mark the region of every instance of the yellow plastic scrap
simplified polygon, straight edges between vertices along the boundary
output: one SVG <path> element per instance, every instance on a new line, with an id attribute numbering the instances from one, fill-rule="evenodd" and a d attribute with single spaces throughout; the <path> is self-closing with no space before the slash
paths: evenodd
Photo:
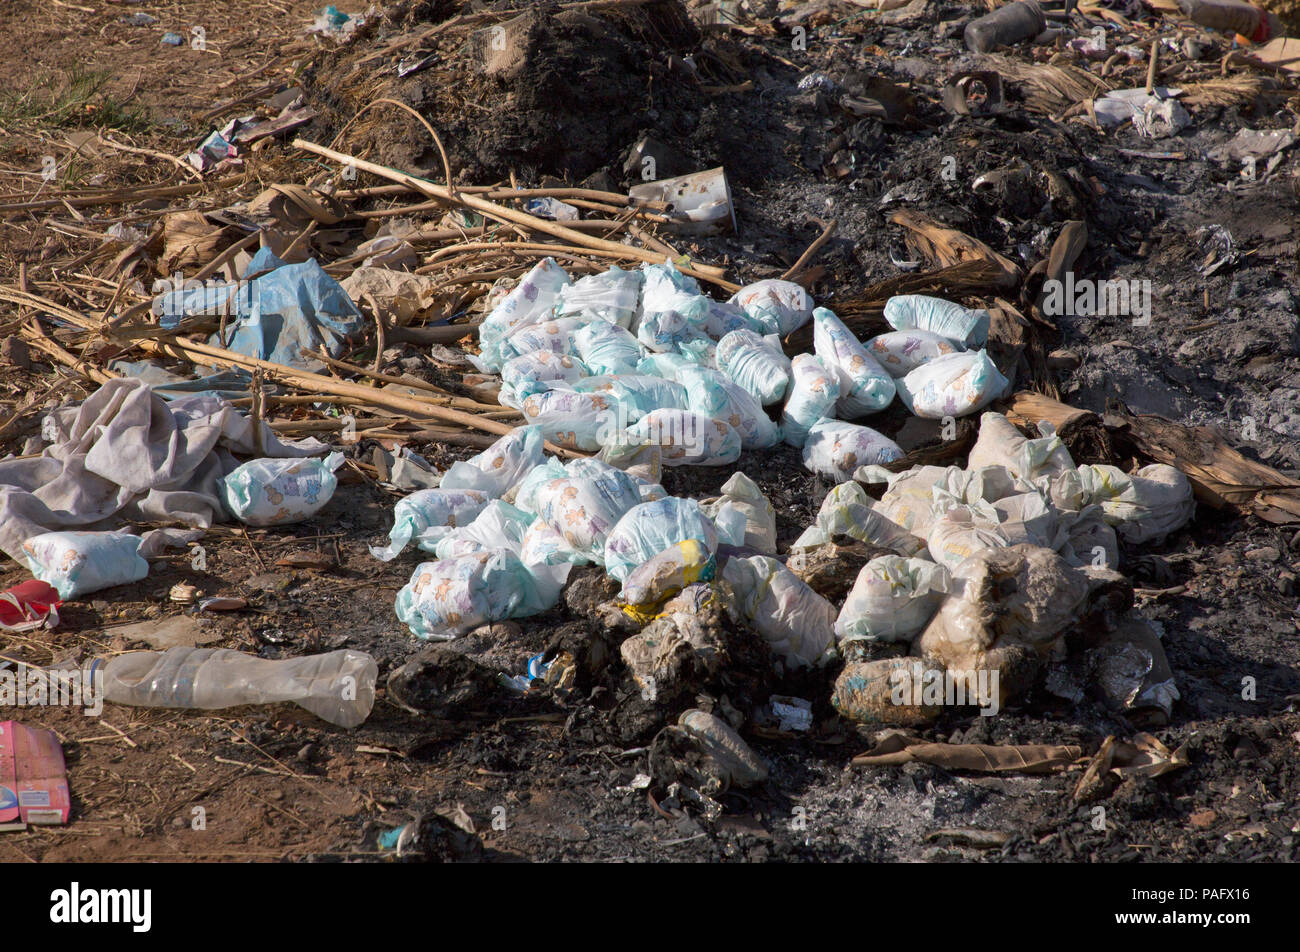
<path id="1" fill-rule="evenodd" d="M 716 573 L 716 561 L 706 547 L 697 539 L 689 539 L 678 543 L 655 556 L 630 574 L 624 584 L 623 592 L 631 597 L 620 606 L 625 613 L 640 624 L 645 624 L 662 615 L 665 603 L 687 586 L 702 581 L 710 581 Z"/>

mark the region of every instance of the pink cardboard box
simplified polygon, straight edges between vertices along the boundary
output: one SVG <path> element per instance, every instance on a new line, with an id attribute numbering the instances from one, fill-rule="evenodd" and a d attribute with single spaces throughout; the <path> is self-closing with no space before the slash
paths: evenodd
<path id="1" fill-rule="evenodd" d="M 0 725 L 0 831 L 22 830 L 28 825 L 61 825 L 67 823 L 70 815 L 70 794 L 67 784 L 64 758 L 60 743 L 53 731 L 26 727 L 14 721 L 2 721 Z"/>

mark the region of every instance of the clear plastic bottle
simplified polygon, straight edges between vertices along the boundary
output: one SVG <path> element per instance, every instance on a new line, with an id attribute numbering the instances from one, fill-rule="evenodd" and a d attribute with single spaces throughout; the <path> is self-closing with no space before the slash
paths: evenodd
<path id="1" fill-rule="evenodd" d="M 247 704 L 293 702 L 329 722 L 345 728 L 357 727 L 367 718 L 373 706 L 378 665 L 368 654 L 349 650 L 271 661 L 233 650 L 177 647 L 162 651 L 133 651 L 101 662 L 104 672 L 104 696 L 107 701 L 126 705 L 211 710 Z"/>
<path id="2" fill-rule="evenodd" d="M 1039 4 L 1030 0 L 1019 0 L 978 18 L 967 25 L 964 32 L 964 40 L 967 48 L 974 52 L 985 53 L 1000 45 L 1011 45 L 1036 36 L 1046 30 L 1046 18 Z"/>

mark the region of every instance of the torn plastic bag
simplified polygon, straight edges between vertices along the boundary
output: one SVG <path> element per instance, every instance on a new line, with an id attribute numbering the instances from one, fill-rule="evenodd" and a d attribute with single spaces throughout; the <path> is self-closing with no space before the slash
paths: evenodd
<path id="1" fill-rule="evenodd" d="M 579 356 L 593 375 L 631 374 L 637 372 L 637 366 L 644 353 L 643 348 L 629 331 L 620 326 L 602 321 L 594 321 L 575 331 L 572 336 L 573 342 Z"/>
<path id="2" fill-rule="evenodd" d="M 537 517 L 526 530 L 521 543 L 520 558 L 526 566 L 573 564 L 589 564 L 590 560 L 577 553 L 543 518 Z"/>
<path id="3" fill-rule="evenodd" d="M 255 296 L 250 293 L 252 280 L 286 264 L 267 247 L 262 247 L 250 261 L 243 274 L 246 284 L 242 289 L 244 299 L 241 303 L 241 285 L 236 282 L 197 282 L 190 286 L 183 282 L 181 286 L 161 293 L 152 301 L 151 310 L 161 326 L 169 330 L 177 328 L 185 318 L 197 316 L 213 317 L 238 315 L 240 305 L 250 309 Z M 160 286 L 170 286 L 170 282 Z"/>
<path id="4" fill-rule="evenodd" d="M 716 557 L 700 540 L 692 538 L 675 544 L 658 553 L 630 571 L 623 581 L 621 596 L 632 615 L 649 621 L 666 600 L 675 596 L 687 586 L 695 583 L 712 581 L 716 574 Z"/>
<path id="5" fill-rule="evenodd" d="M 966 506 L 958 506 L 950 509 L 934 520 L 927 536 L 927 546 L 930 558 L 952 570 L 969 557 L 984 550 L 1008 547 L 1011 543 L 994 521 L 979 515 Z"/>
<path id="6" fill-rule="evenodd" d="M 234 368 L 195 378 L 179 375 L 164 368 L 156 362 L 151 360 L 131 361 L 118 359 L 108 362 L 109 369 L 123 376 L 144 381 L 154 393 L 169 401 L 196 394 L 205 394 L 228 400 L 234 400 L 248 396 L 251 383 L 251 373 L 243 368 Z M 280 392 L 282 388 L 267 386 L 267 392 Z"/>
<path id="7" fill-rule="evenodd" d="M 739 306 L 762 324 L 765 333 L 775 333 L 784 338 L 812 318 L 814 302 L 802 286 L 792 282 L 776 279 L 767 279 L 745 286 L 733 294 L 728 302 Z"/>
<path id="8" fill-rule="evenodd" d="M 738 305 L 717 301 L 701 293 L 680 308 L 682 314 L 693 325 L 715 340 L 719 340 L 730 332 L 737 330 L 746 330 L 761 335 L 765 329 L 763 323 L 750 315 Z"/>
<path id="9" fill-rule="evenodd" d="M 800 667 L 820 663 L 834 642 L 835 607 L 775 558 L 760 555 L 747 557 L 732 554 L 723 567 L 722 576 L 731 586 L 736 599 L 727 606 L 732 615 L 762 635 L 777 656 L 790 667 Z"/>
<path id="10" fill-rule="evenodd" d="M 380 235 L 359 244 L 353 253 L 358 256 L 365 255 L 361 268 L 385 268 L 399 271 L 418 267 L 421 261 L 413 246 L 400 235 Z"/>
<path id="11" fill-rule="evenodd" d="M 610 393 L 583 393 L 567 390 L 551 390 L 531 395 L 524 400 L 520 409 L 529 423 L 540 425 L 546 439 L 560 446 L 587 452 L 596 452 L 625 426 L 628 416 L 626 408 Z"/>
<path id="12" fill-rule="evenodd" d="M 653 443 L 618 442 L 605 444 L 596 458 L 626 472 L 635 477 L 653 483 L 659 483 L 662 477 L 662 448 Z"/>
<path id="13" fill-rule="evenodd" d="M 661 485 L 615 466 L 596 457 L 579 457 L 569 461 L 564 467 L 566 476 L 573 478 L 589 478 L 598 480 L 611 478 L 611 474 L 620 473 L 635 484 L 643 502 L 664 498 L 667 494 Z"/>
<path id="14" fill-rule="evenodd" d="M 537 514 L 539 504 L 537 498 L 542 486 L 549 480 L 566 477 L 568 473 L 561 462 L 554 458 L 547 458 L 540 464 L 528 471 L 515 485 L 513 490 L 502 495 L 505 499 L 523 511 Z"/>
<path id="15" fill-rule="evenodd" d="M 503 383 L 500 393 L 499 401 L 502 405 L 518 409 L 524 399 L 533 394 L 552 389 L 554 385 L 561 389 L 570 389 L 574 383 L 590 375 L 590 370 L 578 357 L 546 350 L 541 350 L 513 357 L 502 366 L 501 375 Z"/>
<path id="16" fill-rule="evenodd" d="M 1088 506 L 1080 511 L 1060 511 L 1059 516 L 1067 537 L 1057 550 L 1065 561 L 1075 567 L 1093 566 L 1101 568 L 1118 569 L 1120 562 L 1120 555 L 1117 535 L 1113 527 L 1106 522 L 1105 515 L 1100 506 Z"/>
<path id="17" fill-rule="evenodd" d="M 772 347 L 758 334 L 745 330 L 736 330 L 729 333 L 719 341 L 716 353 L 717 367 L 765 406 L 782 401 L 788 391 L 790 383 L 790 361 Z"/>
<path id="18" fill-rule="evenodd" d="M 850 480 L 859 466 L 891 462 L 902 457 L 904 452 L 891 440 L 869 427 L 823 418 L 810 428 L 802 450 L 802 457 L 805 467 L 811 471 L 840 482 Z"/>
<path id="19" fill-rule="evenodd" d="M 944 299 L 923 295 L 895 295 L 886 302 L 883 315 L 888 324 L 896 330 L 920 329 L 937 334 L 965 347 L 983 347 L 988 337 L 990 317 L 987 311 L 970 309 Z"/>
<path id="20" fill-rule="evenodd" d="M 1021 693 L 1036 679 L 1039 659 L 1064 653 L 1059 638 L 1076 619 L 1089 591 L 1088 577 L 1047 549 L 1024 545 L 1008 548 L 982 549 L 953 569 L 954 593 L 947 596 L 914 646 L 921 656 L 941 665 L 970 692 L 977 689 L 979 672 L 996 673 L 996 696 L 1003 704 Z"/>
<path id="21" fill-rule="evenodd" d="M 519 327 L 499 343 L 498 350 L 501 366 L 512 358 L 525 354 L 548 350 L 556 353 L 577 356 L 577 351 L 573 339 L 574 334 L 585 323 L 571 317 L 560 320 L 550 320 Z"/>
<path id="22" fill-rule="evenodd" d="M 443 475 L 438 485 L 444 489 L 476 489 L 493 498 L 502 497 L 523 478 L 544 462 L 543 435 L 541 426 L 517 426 L 483 451 L 468 460 L 454 462 Z"/>
<path id="23" fill-rule="evenodd" d="M 827 368 L 834 368 L 837 374 L 840 393 L 835 409 L 843 418 L 853 418 L 884 410 L 894 398 L 897 389 L 894 380 L 835 314 L 826 308 L 818 308 L 813 312 L 814 328 L 814 352 Z"/>
<path id="24" fill-rule="evenodd" d="M 722 533 L 721 522 L 726 520 L 725 512 L 729 510 L 739 513 L 743 520 L 743 539 L 728 544 L 748 546 L 764 554 L 773 555 L 777 552 L 777 540 L 774 508 L 755 482 L 742 472 L 736 472 L 722 485 L 722 496 L 703 502 L 703 510 L 718 523 L 720 537 Z"/>
<path id="25" fill-rule="evenodd" d="M 364 318 L 345 290 L 313 259 L 295 264 L 285 264 L 264 248 L 252 258 L 247 274 L 266 272 L 242 284 L 232 293 L 233 303 L 223 339 L 221 331 L 209 338 L 209 343 L 247 356 L 309 370 L 322 369 L 324 363 L 310 352 L 324 350 L 334 357 L 340 356 L 346 341 L 359 336 L 365 325 Z M 226 305 L 223 301 L 214 316 L 219 316 Z"/>
<path id="26" fill-rule="evenodd" d="M 569 566 L 549 567 L 539 566 L 536 575 L 509 549 L 491 549 L 459 557 L 420 564 L 397 596 L 395 605 L 397 616 L 418 637 L 428 640 L 447 640 L 466 633 L 486 623 L 535 615 L 555 606 Z"/>
<path id="27" fill-rule="evenodd" d="M 639 267 L 643 278 L 641 305 L 641 313 L 646 314 L 673 309 L 687 297 L 699 296 L 701 291 L 698 281 L 693 277 L 684 273 L 670 261 L 662 263 L 644 263 Z"/>
<path id="28" fill-rule="evenodd" d="M 611 395 L 618 405 L 626 408 L 628 424 L 633 423 L 655 409 L 688 409 L 687 390 L 680 384 L 654 376 L 642 374 L 626 374 L 622 375 L 590 377 L 576 383 L 572 388 L 581 393 L 603 393 Z"/>
<path id="29" fill-rule="evenodd" d="M 377 446 L 373 457 L 379 482 L 402 491 L 412 491 L 437 487 L 444 474 L 435 470 L 428 461 L 405 446 L 397 446 L 394 454 Z"/>
<path id="30" fill-rule="evenodd" d="M 951 579 L 947 569 L 928 560 L 915 558 L 907 559 L 891 555 L 874 558 L 861 569 L 835 623 L 835 633 L 841 642 L 857 640 L 910 642 L 926 625 L 937 609 L 943 595 L 951 590 Z"/>
<path id="31" fill-rule="evenodd" d="M 569 283 L 569 277 L 553 258 L 548 257 L 535 266 L 491 312 L 480 325 L 479 332 L 481 369 L 495 371 L 505 362 L 498 352 L 501 341 L 517 328 L 542 321 L 549 316 L 561 288 Z"/>
<path id="32" fill-rule="evenodd" d="M 717 552 L 718 536 L 715 525 L 696 500 L 672 496 L 638 505 L 627 511 L 609 533 L 605 541 L 603 560 L 607 574 L 622 583 L 632 570 L 663 550 L 689 539 L 698 540 L 710 553 Z"/>
<path id="33" fill-rule="evenodd" d="M 218 481 L 224 503 L 235 517 L 246 524 L 256 526 L 273 526 L 290 524 L 308 519 L 324 507 L 331 499 L 337 486 L 337 478 L 334 473 L 344 462 L 343 454 L 335 452 L 323 459 L 258 459 L 245 463 Z"/>
<path id="34" fill-rule="evenodd" d="M 362 267 L 357 268 L 339 283 L 354 301 L 363 301 L 368 294 L 381 307 L 391 323 L 400 326 L 418 323 L 417 318 L 439 304 L 442 292 L 434 276 L 392 270 L 382 267 Z"/>
<path id="35" fill-rule="evenodd" d="M 122 532 L 52 532 L 34 536 L 21 543 L 28 567 L 35 578 L 54 587 L 62 600 L 71 599 L 110 587 L 138 581 L 149 575 L 149 563 L 139 555 L 140 537 Z"/>
<path id="36" fill-rule="evenodd" d="M 649 350 L 658 353 L 667 353 L 682 350 L 682 345 L 691 342 L 700 341 L 706 346 L 710 341 L 704 331 L 692 324 L 682 311 L 671 309 L 657 311 L 643 315 L 637 327 L 636 338 L 639 343 Z"/>
<path id="37" fill-rule="evenodd" d="M 683 369 L 677 377 L 685 388 L 690 411 L 697 414 L 724 421 L 738 431 L 743 449 L 761 449 L 775 445 L 781 438 L 780 428 L 768 417 L 757 399 L 720 371 L 699 367 L 691 369 Z"/>
<path id="38" fill-rule="evenodd" d="M 1101 506 L 1105 519 L 1127 543 L 1136 544 L 1161 540 L 1187 523 L 1194 516 L 1195 506 L 1192 488 L 1185 475 L 1174 467 L 1164 464 L 1155 464 L 1140 468 L 1131 475 L 1113 466 L 1092 464 L 1059 474 L 1050 482 L 1052 500 L 1059 506 L 1070 509 L 1096 504 Z"/>
<path id="39" fill-rule="evenodd" d="M 605 467 L 603 472 L 580 477 L 572 476 L 548 481 L 537 490 L 538 515 L 561 536 L 573 551 L 590 561 L 603 565 L 605 542 L 610 532 L 626 512 L 642 502 L 640 484 L 629 475 L 612 467 Z"/>
<path id="40" fill-rule="evenodd" d="M 1035 439 L 1028 439 L 1000 413 L 986 412 L 981 415 L 979 435 L 968 456 L 968 468 L 975 469 L 992 465 L 1003 465 L 1012 475 L 1032 482 L 1042 477 L 1053 477 L 1076 467 L 1063 443 L 1054 434 Z"/>
<path id="41" fill-rule="evenodd" d="M 983 349 L 969 353 L 957 353 L 932 359 L 897 381 L 897 388 L 900 399 L 915 416 L 928 419 L 965 416 L 978 411 L 1004 393 L 1010 384 Z"/>
<path id="42" fill-rule="evenodd" d="M 691 358 L 675 352 L 649 354 L 637 363 L 636 374 L 657 376 L 670 381 L 677 381 L 678 374 L 681 370 L 698 366 L 698 362 Z"/>
<path id="43" fill-rule="evenodd" d="M 802 447 L 806 441 L 809 429 L 820 419 L 830 415 L 839 397 L 838 373 L 813 355 L 801 354 L 792 359 L 790 394 L 782 413 L 781 429 L 784 442 L 795 447 Z"/>
<path id="44" fill-rule="evenodd" d="M 746 522 L 745 514 L 727 504 L 718 509 L 717 515 L 712 515 L 718 534 L 719 542 L 732 546 L 741 547 L 745 545 Z"/>
<path id="45" fill-rule="evenodd" d="M 1126 542 L 1136 544 L 1158 541 L 1185 525 L 1194 516 L 1195 506 L 1192 487 L 1186 476 L 1173 466 L 1162 464 L 1153 464 L 1140 468 L 1131 475 L 1131 488 L 1108 500 L 1101 500 L 1101 506 L 1107 519 Z"/>
<path id="46" fill-rule="evenodd" d="M 716 369 L 716 343 L 705 335 L 693 330 L 692 336 L 679 340 L 677 344 L 677 351 L 700 366 L 710 369 Z"/>
<path id="47" fill-rule="evenodd" d="M 934 491 L 936 487 L 945 487 L 951 478 L 964 479 L 966 473 L 959 467 L 920 466 L 899 474 L 884 472 L 889 487 L 872 508 L 888 519 L 921 538 L 925 538 L 935 517 L 934 506 Z M 860 481 L 869 474 L 860 469 L 854 476 Z M 953 502 L 965 502 L 964 498 Z"/>
<path id="48" fill-rule="evenodd" d="M 813 524 L 792 545 L 792 549 L 812 548 L 830 542 L 838 535 L 846 535 L 859 541 L 884 547 L 906 557 L 915 556 L 925 548 L 925 542 L 872 508 L 873 501 L 866 493 L 862 486 L 855 482 L 845 482 L 835 487 L 824 499 Z"/>
<path id="49" fill-rule="evenodd" d="M 585 321 L 599 320 L 625 328 L 630 327 L 637 313 L 644 275 L 637 271 L 625 271 L 615 265 L 605 272 L 589 275 L 560 288 L 553 313 L 556 318 L 580 317 Z"/>
<path id="50" fill-rule="evenodd" d="M 501 500 L 497 499 L 488 503 L 473 521 L 465 526 L 453 529 L 440 538 L 434 548 L 434 553 L 438 559 L 452 558 L 483 550 L 501 548 L 520 554 L 525 533 L 534 520 L 533 516 Z"/>
<path id="51" fill-rule="evenodd" d="M 963 351 L 962 346 L 936 333 L 918 329 L 909 329 L 883 333 L 869 340 L 866 345 L 869 352 L 891 376 L 897 380 L 931 360 Z"/>
<path id="52" fill-rule="evenodd" d="M 488 494 L 479 490 L 438 488 L 418 491 L 398 501 L 394 508 L 394 524 L 389 533 L 389 545 L 383 548 L 371 546 L 370 551 L 373 556 L 385 562 L 393 560 L 412 540 L 419 539 L 421 548 L 431 551 L 440 537 L 453 528 L 466 525 L 474 520 L 490 500 Z"/>
<path id="53" fill-rule="evenodd" d="M 992 465 L 963 470 L 957 467 L 946 468 L 945 475 L 933 488 L 931 494 L 934 511 L 937 516 L 954 505 L 977 505 L 981 503 L 995 503 L 1005 498 L 1028 492 L 1040 492 L 1036 486 L 1013 476 L 1005 466 Z"/>
<path id="54" fill-rule="evenodd" d="M 655 444 L 661 448 L 662 464 L 668 466 L 691 465 L 723 465 L 734 463 L 739 457 L 741 450 L 741 435 L 726 422 L 686 411 L 665 409 L 653 411 L 627 429 L 627 436 L 634 442 Z"/>

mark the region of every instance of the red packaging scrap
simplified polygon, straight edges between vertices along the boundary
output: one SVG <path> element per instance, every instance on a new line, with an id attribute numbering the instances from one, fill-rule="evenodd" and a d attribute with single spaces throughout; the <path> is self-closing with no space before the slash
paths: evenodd
<path id="1" fill-rule="evenodd" d="M 32 579 L 0 592 L 0 628 L 15 631 L 29 630 L 43 625 L 52 628 L 58 624 L 58 607 L 61 603 L 57 591 L 46 582 Z"/>

